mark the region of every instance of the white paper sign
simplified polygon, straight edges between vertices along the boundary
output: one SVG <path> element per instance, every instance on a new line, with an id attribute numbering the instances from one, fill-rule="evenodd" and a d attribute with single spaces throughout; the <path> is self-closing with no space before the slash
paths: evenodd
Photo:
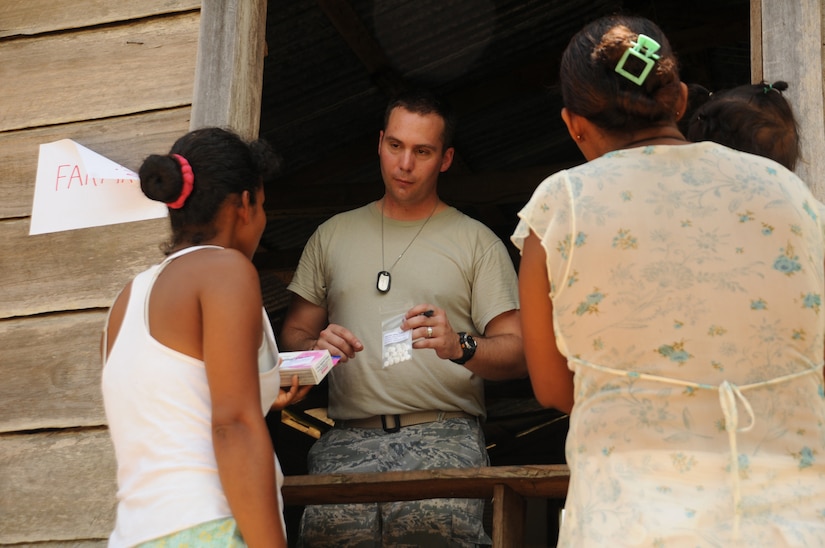
<path id="1" fill-rule="evenodd" d="M 30 229 L 30 235 L 92 227 L 164 217 L 168 211 L 164 204 L 150 200 L 141 192 L 138 174 L 69 139 L 58 141 L 40 145 Z"/>

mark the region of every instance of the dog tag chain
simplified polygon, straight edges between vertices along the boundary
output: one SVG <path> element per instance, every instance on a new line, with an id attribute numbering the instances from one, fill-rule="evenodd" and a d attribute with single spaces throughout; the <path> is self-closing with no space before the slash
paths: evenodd
<path id="1" fill-rule="evenodd" d="M 389 268 L 385 269 L 384 250 L 384 202 L 382 198 L 381 215 L 382 270 L 377 274 L 376 286 L 377 290 L 382 293 L 386 293 L 390 290 L 392 278 L 390 273 L 406 252 L 421 233 L 426 225 L 432 217 L 438 205 L 438 200 L 429 215 L 411 240 Z"/>

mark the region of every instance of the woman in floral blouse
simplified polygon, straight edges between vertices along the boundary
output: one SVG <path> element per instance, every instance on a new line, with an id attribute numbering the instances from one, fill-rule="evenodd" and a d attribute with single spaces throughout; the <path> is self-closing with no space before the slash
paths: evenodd
<path id="1" fill-rule="evenodd" d="M 825 278 L 825 208 L 798 177 L 776 162 L 711 143 L 688 143 L 676 127 L 688 97 L 668 40 L 654 23 L 640 17 L 607 17 L 591 23 L 573 37 L 561 60 L 562 118 L 588 162 L 543 180 L 522 212 L 512 241 L 522 250 L 520 277 L 523 335 L 531 380 L 539 402 L 572 413 L 566 451 L 571 477 L 560 546 L 822 546 L 825 542 L 825 391 L 823 387 L 825 311 L 821 310 Z"/>

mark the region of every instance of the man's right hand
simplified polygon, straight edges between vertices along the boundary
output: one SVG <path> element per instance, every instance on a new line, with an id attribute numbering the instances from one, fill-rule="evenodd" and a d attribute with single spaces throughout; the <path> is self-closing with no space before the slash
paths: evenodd
<path id="1" fill-rule="evenodd" d="M 337 324 L 329 324 L 326 328 L 321 331 L 319 337 L 313 346 L 313 349 L 324 349 L 329 351 L 331 355 L 335 355 L 340 356 L 340 363 L 344 363 L 350 359 L 355 357 L 355 353 L 363 350 L 363 345 L 359 339 L 350 331 L 346 328 Z"/>

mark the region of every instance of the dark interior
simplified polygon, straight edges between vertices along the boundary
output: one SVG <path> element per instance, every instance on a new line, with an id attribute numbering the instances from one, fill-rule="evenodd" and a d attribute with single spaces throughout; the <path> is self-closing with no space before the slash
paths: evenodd
<path id="1" fill-rule="evenodd" d="M 266 306 L 277 334 L 289 300 L 286 287 L 308 236 L 329 216 L 381 197 L 383 189 L 378 169 L 377 146 L 385 104 L 400 89 L 425 85 L 446 96 L 459 114 L 455 163 L 439 180 L 441 198 L 489 226 L 506 242 L 517 267 L 518 255 L 509 242 L 518 211 L 541 180 L 555 171 L 584 162 L 559 116 L 558 66 L 561 53 L 572 35 L 587 22 L 601 15 L 620 13 L 645 16 L 657 22 L 669 38 L 680 61 L 683 81 L 716 90 L 750 82 L 750 45 L 749 0 L 443 0 L 396 1 L 358 0 L 269 0 L 267 38 L 260 134 L 276 148 L 285 161 L 281 178 L 266 187 L 268 225 L 255 261 L 261 274 Z M 556 410 L 543 410 L 533 398 L 528 379 L 504 383 L 487 383 L 489 415 L 486 430 L 493 465 L 562 463 L 566 420 Z M 278 416 L 269 418 L 286 474 L 305 473 L 305 453 L 315 439 L 283 425 Z M 324 406 L 324 386 L 315 389 L 304 407 Z"/>
<path id="2" fill-rule="evenodd" d="M 515 224 L 515 214 L 543 178 L 557 170 L 584 161 L 560 120 L 561 99 L 558 90 L 558 62 L 570 37 L 592 18 L 612 13 L 643 15 L 658 23 L 670 39 L 681 63 L 683 80 L 714 90 L 750 82 L 749 0 L 428 0 L 408 1 L 344 0 L 269 0 L 267 38 L 260 134 L 274 145 L 284 158 L 283 176 L 267 188 L 268 228 L 256 259 L 262 271 L 292 271 L 309 234 L 323 220 L 334 213 L 364 204 L 382 195 L 377 158 L 377 141 L 386 102 L 395 92 L 409 86 L 427 85 L 448 98 L 459 115 L 455 163 L 440 180 L 442 199 L 483 221 L 506 240 Z"/>

